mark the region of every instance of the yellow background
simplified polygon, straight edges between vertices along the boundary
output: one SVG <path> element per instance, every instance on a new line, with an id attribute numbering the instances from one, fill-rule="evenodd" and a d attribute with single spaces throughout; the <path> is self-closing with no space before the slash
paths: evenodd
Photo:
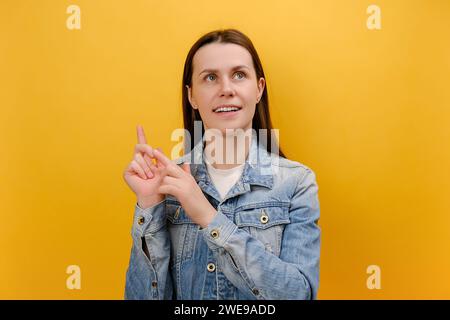
<path id="1" fill-rule="evenodd" d="M 450 170 L 450 4 L 449 0 L 343 1 L 230 1 L 219 3 L 208 1 L 113 1 L 109 0 L 31 1 L 1 0 L 0 5 L 0 287 L 0 299 L 122 299 L 131 243 L 130 233 L 135 197 L 123 181 L 122 172 L 132 159 L 137 123 L 144 126 L 150 144 L 167 152 L 177 143 L 170 141 L 171 130 L 182 127 L 180 82 L 184 60 L 191 45 L 203 34 L 214 29 L 232 27 L 240 29 L 251 38 L 259 53 L 266 73 L 274 125 L 280 129 L 281 146 L 289 158 L 310 166 L 317 174 L 321 207 L 322 248 L 319 299 L 450 299 Z M 372 3 L 381 7 L 382 30 L 368 30 L 366 9 Z M 66 9 L 71 3 L 81 7 L 81 30 L 68 30 Z M 381 267 L 381 290 L 368 290 L 366 267 L 373 264 Z M 66 268 L 73 264 L 81 267 L 81 290 L 68 290 Z"/>

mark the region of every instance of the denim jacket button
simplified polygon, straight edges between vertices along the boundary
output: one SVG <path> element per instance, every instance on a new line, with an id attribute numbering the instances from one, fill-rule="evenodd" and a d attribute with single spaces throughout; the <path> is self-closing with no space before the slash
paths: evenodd
<path id="1" fill-rule="evenodd" d="M 211 234 L 211 236 L 215 239 L 217 239 L 219 236 L 219 230 L 217 229 L 213 229 L 210 234 Z"/>
<path id="2" fill-rule="evenodd" d="M 152 281 L 151 287 L 152 286 L 154 288 L 158 287 L 157 286 L 157 282 L 156 281 Z"/>
<path id="3" fill-rule="evenodd" d="M 215 264 L 211 263 L 210 262 L 207 266 L 207 270 L 210 272 L 214 272 L 216 267 L 215 268 Z"/>
<path id="4" fill-rule="evenodd" d="M 261 213 L 262 213 L 260 217 L 260 220 L 262 224 L 266 224 L 268 222 L 269 218 L 264 210 L 262 210 Z"/>
<path id="5" fill-rule="evenodd" d="M 178 219 L 180 212 L 180 208 L 182 207 L 179 206 L 176 211 L 174 215 L 174 218 L 177 219 Z"/>
<path id="6" fill-rule="evenodd" d="M 252 290 L 253 294 L 258 295 L 259 295 L 259 290 L 256 288 L 255 288 Z"/>
<path id="7" fill-rule="evenodd" d="M 146 219 L 142 216 L 139 216 L 138 220 L 138 224 L 140 225 L 144 224 L 145 220 Z"/>

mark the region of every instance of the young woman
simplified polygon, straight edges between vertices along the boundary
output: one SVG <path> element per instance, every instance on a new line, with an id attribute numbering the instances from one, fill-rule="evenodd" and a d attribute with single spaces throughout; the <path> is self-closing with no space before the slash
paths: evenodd
<path id="1" fill-rule="evenodd" d="M 196 125 L 200 124 L 202 134 L 184 156 L 172 161 L 159 149 L 148 146 L 142 126 L 137 127 L 138 143 L 135 148 L 134 158 L 124 172 L 125 181 L 137 197 L 132 230 L 133 245 L 126 275 L 125 299 L 316 299 L 319 281 L 320 238 L 318 188 L 314 172 L 305 165 L 285 158 L 272 137 L 267 90 L 263 69 L 257 53 L 250 39 L 238 30 L 227 29 L 210 32 L 199 39 L 192 47 L 186 58 L 183 77 L 182 90 L 184 125 L 190 136 L 195 138 Z M 218 161 L 233 151 L 239 160 L 229 161 Z M 215 139 L 205 139 L 209 131 L 216 132 Z M 263 140 L 258 133 L 260 129 L 268 131 Z"/>

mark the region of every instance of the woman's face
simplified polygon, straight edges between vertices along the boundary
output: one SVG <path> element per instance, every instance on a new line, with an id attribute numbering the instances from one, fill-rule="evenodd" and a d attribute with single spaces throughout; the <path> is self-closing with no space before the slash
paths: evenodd
<path id="1" fill-rule="evenodd" d="M 189 100 L 193 108 L 198 110 L 202 119 L 205 129 L 218 129 L 225 135 L 225 129 L 240 129 L 247 130 L 252 128 L 252 120 L 255 112 L 255 108 L 263 93 L 265 82 L 265 78 L 256 79 L 256 73 L 254 69 L 251 54 L 243 47 L 235 44 L 225 43 L 211 43 L 200 48 L 193 57 L 193 69 L 191 87 L 187 86 Z M 237 112 L 229 108 L 234 106 L 238 108 Z M 229 109 L 217 109 L 222 106 Z"/>

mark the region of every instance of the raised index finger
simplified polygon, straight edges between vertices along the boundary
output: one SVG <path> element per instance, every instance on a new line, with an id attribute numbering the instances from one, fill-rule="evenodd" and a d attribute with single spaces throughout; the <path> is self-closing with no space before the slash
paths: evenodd
<path id="1" fill-rule="evenodd" d="M 147 143 L 143 127 L 140 125 L 138 125 L 137 128 L 137 135 L 138 143 L 143 144 L 147 144 Z"/>

